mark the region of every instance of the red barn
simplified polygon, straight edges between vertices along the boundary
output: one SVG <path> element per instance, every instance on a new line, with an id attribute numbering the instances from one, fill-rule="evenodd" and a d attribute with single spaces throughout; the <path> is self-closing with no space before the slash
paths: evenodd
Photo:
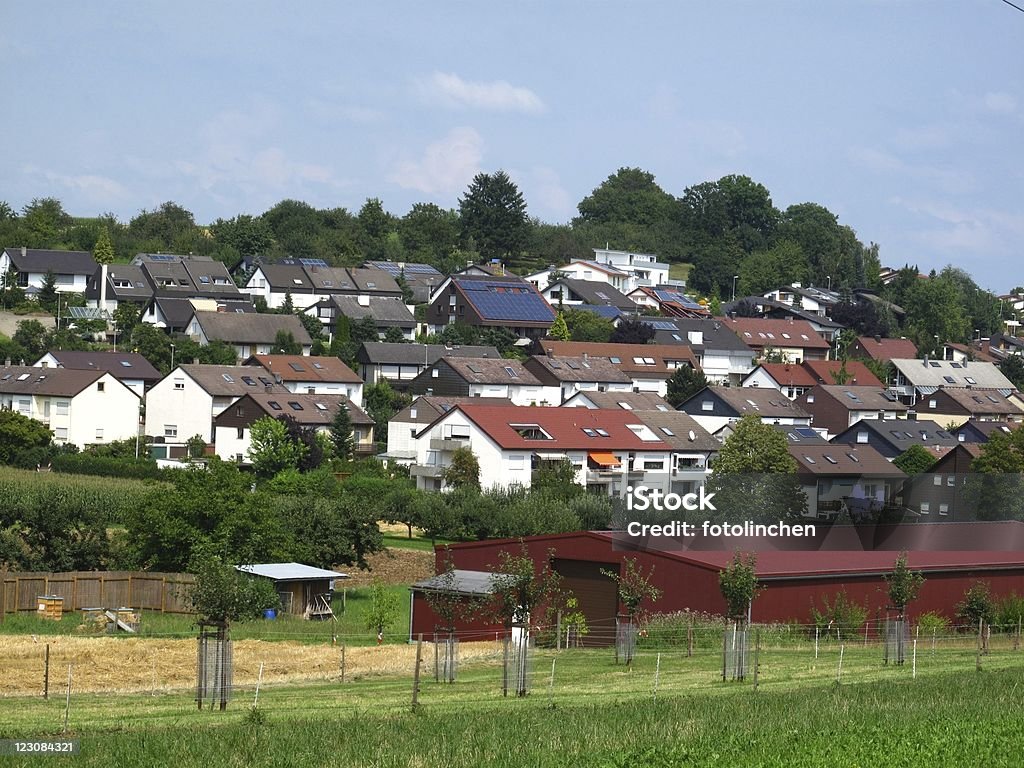
<path id="1" fill-rule="evenodd" d="M 621 572 L 623 559 L 634 558 L 645 573 L 654 567 L 652 582 L 663 594 L 652 608 L 658 612 L 695 611 L 722 614 L 726 608 L 718 586 L 718 572 L 728 564 L 734 551 L 757 551 L 756 570 L 762 589 L 751 608 L 754 622 L 793 621 L 808 624 L 812 605 L 821 608 L 823 597 L 831 598 L 842 589 L 854 601 L 868 605 L 872 618 L 878 610 L 884 615 L 888 600 L 883 575 L 891 571 L 899 551 L 908 551 L 908 564 L 927 578 L 918 597 L 911 605 L 911 617 L 933 610 L 952 619 L 965 591 L 978 580 L 988 581 L 995 597 L 1024 593 L 1024 524 L 1015 522 L 898 525 L 867 537 L 863 528 L 833 526 L 818 544 L 823 548 L 813 551 L 765 550 L 765 539 L 718 539 L 718 550 L 659 551 L 652 549 L 626 549 L 611 532 L 583 532 L 531 537 L 522 540 L 492 540 L 455 544 L 436 551 L 436 567 L 440 573 L 449 555 L 457 568 L 487 573 L 496 569 L 501 551 L 518 555 L 523 544 L 536 564 L 549 560 L 553 569 L 563 576 L 563 586 L 574 593 L 588 622 L 591 642 L 612 643 L 616 615 L 620 609 L 615 582 L 601 571 Z M 433 635 L 436 620 L 420 593 L 414 589 L 411 634 Z M 969 541 L 981 526 L 986 541 L 999 541 L 1001 549 L 955 550 L 958 542 Z M 459 628 L 492 638 L 499 627 L 472 622 Z M 863 550 L 865 538 L 883 543 L 884 549 Z"/>

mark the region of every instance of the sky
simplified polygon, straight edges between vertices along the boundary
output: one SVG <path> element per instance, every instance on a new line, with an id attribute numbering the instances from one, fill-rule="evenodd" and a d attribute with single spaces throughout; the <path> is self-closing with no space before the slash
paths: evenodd
<path id="1" fill-rule="evenodd" d="M 568 223 L 580 201 L 620 167 L 642 167 L 676 197 L 690 186 L 731 174 L 743 174 L 766 186 L 778 208 L 809 201 L 825 205 L 865 243 L 878 242 L 883 265 L 917 264 L 923 272 L 950 264 L 969 270 L 983 286 L 1001 292 L 1024 281 L 1024 13 L 999 0 L 842 0 L 546 2 L 204 2 L 0 2 L 0 94 L 7 114 L 0 144 L 0 199 L 19 209 L 36 197 L 58 197 L 73 216 L 112 212 L 123 222 L 170 199 L 192 211 L 201 224 L 243 213 L 258 214 L 286 197 L 356 212 L 367 198 L 377 197 L 399 217 L 418 201 L 453 208 L 475 174 L 505 169 L 523 192 L 530 215 L 551 223 Z"/>

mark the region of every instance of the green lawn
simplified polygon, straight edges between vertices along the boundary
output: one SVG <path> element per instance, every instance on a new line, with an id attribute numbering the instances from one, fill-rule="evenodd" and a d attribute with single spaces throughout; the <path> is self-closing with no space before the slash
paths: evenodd
<path id="1" fill-rule="evenodd" d="M 365 618 L 370 602 L 370 587 L 344 589 L 336 593 L 332 608 L 338 621 L 307 621 L 297 617 L 280 615 L 274 620 L 257 620 L 232 623 L 231 633 L 232 639 L 296 640 L 307 642 L 326 642 L 336 635 L 352 645 L 368 645 L 376 643 L 376 635 L 365 628 Z M 82 614 L 68 612 L 58 622 L 38 618 L 34 613 L 8 614 L 0 627 L 0 634 L 31 634 L 40 636 L 81 634 Z M 191 637 L 196 635 L 195 617 L 187 615 L 163 614 L 156 612 L 143 612 L 139 636 L 147 637 Z M 409 615 L 409 592 L 406 586 L 393 586 L 386 589 L 398 596 L 401 609 L 399 617 L 386 639 L 390 642 L 403 642 L 408 638 Z M 120 632 L 117 637 L 129 637 L 128 633 Z"/>
<path id="2" fill-rule="evenodd" d="M 1024 741 L 1024 712 L 1019 705 L 1024 655 L 1005 651 L 985 659 L 983 672 L 976 672 L 970 642 L 933 656 L 921 655 L 915 680 L 910 667 L 882 667 L 876 647 L 847 647 L 842 685 L 835 682 L 839 654 L 830 652 L 814 659 L 808 648 L 764 650 L 760 685 L 720 682 L 716 653 L 664 655 L 642 652 L 631 670 L 615 665 L 610 650 L 537 651 L 534 660 L 530 694 L 522 699 L 502 698 L 497 660 L 465 666 L 454 686 L 432 682 L 432 652 L 426 655 L 418 712 L 410 712 L 411 676 L 293 686 L 265 687 L 260 693 L 259 717 L 249 714 L 254 690 L 239 690 L 227 712 L 197 712 L 188 692 L 165 695 L 81 696 L 73 699 L 70 721 L 73 735 L 81 739 L 82 753 L 74 758 L 47 757 L 45 763 L 84 766 L 321 766 L 653 766 L 904 766 L 1018 765 Z M 57 695 L 47 702 L 39 698 L 0 701 L 0 737 L 57 735 L 65 702 Z M 42 764 L 42 758 L 28 759 L 18 765 Z M 552 659 L 556 671 L 549 696 Z M 654 700 L 655 674 L 660 688 Z"/>
<path id="3" fill-rule="evenodd" d="M 686 281 L 692 268 L 692 264 L 686 263 L 670 263 L 669 267 L 669 278 L 673 280 L 681 280 Z"/>

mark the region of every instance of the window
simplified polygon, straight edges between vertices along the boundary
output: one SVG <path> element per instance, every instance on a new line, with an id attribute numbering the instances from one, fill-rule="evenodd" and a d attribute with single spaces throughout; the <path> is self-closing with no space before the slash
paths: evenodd
<path id="1" fill-rule="evenodd" d="M 621 358 L 620 358 L 616 356 L 613 356 L 609 358 L 609 359 L 612 364 L 621 364 Z"/>
<path id="2" fill-rule="evenodd" d="M 930 399 L 928 403 L 928 408 L 933 409 L 937 408 L 937 401 L 934 399 Z"/>
<path id="3" fill-rule="evenodd" d="M 70 404 L 69 401 L 59 400 L 55 402 L 56 408 L 56 416 L 67 416 L 69 413 Z"/>
<path id="4" fill-rule="evenodd" d="M 675 433 L 669 428 L 667 427 L 660 427 L 661 430 L 665 435 L 670 436 L 674 436 Z"/>
<path id="5" fill-rule="evenodd" d="M 100 392 L 104 392 L 105 390 L 105 382 L 101 382 L 103 381 L 97 383 L 97 391 Z"/>
<path id="6" fill-rule="evenodd" d="M 714 405 L 713 401 L 706 400 L 701 403 L 702 411 L 714 411 Z"/>
<path id="7" fill-rule="evenodd" d="M 518 374 L 511 366 L 505 366 L 504 369 L 508 376 L 512 378 L 519 378 Z"/>
<path id="8" fill-rule="evenodd" d="M 595 430 L 598 435 L 602 437 L 609 437 L 609 433 L 604 429 L 600 428 L 598 428 Z"/>
<path id="9" fill-rule="evenodd" d="M 234 383 L 234 379 L 233 378 L 230 374 L 224 373 L 223 372 L 222 377 L 226 382 L 230 383 Z"/>
<path id="10" fill-rule="evenodd" d="M 525 467 L 525 455 L 511 455 L 509 458 L 509 469 L 512 471 L 522 471 Z"/>
<path id="11" fill-rule="evenodd" d="M 283 409 L 279 402 L 275 401 L 268 401 L 268 405 L 274 410 L 279 411 Z"/>
<path id="12" fill-rule="evenodd" d="M 242 380 L 246 385 L 251 386 L 255 386 L 256 384 L 255 380 L 249 376 L 241 376 Z"/>
<path id="13" fill-rule="evenodd" d="M 969 377 L 965 377 L 965 379 L 968 384 L 975 385 L 977 384 L 977 382 L 974 378 L 967 376 Z"/>
<path id="14" fill-rule="evenodd" d="M 295 411 L 300 411 L 304 410 L 302 405 L 296 401 L 289 401 L 288 404 L 291 409 Z"/>
<path id="15" fill-rule="evenodd" d="M 240 440 L 244 439 L 244 427 L 238 427 L 237 430 L 236 439 Z"/>
<path id="16" fill-rule="evenodd" d="M 942 476 L 937 474 L 933 478 L 933 485 L 936 486 L 941 486 L 942 482 Z"/>
<path id="17" fill-rule="evenodd" d="M 164 429 L 164 438 L 176 438 L 178 433 L 176 425 L 165 424 Z"/>
<path id="18" fill-rule="evenodd" d="M 123 360 L 119 362 L 121 366 L 126 368 L 130 368 L 132 367 L 132 363 L 128 361 Z"/>
<path id="19" fill-rule="evenodd" d="M 645 460 L 643 464 L 643 469 L 646 471 L 664 471 L 664 460 Z"/>
<path id="20" fill-rule="evenodd" d="M 956 475 L 949 475 L 946 480 L 946 486 L 952 488 L 956 486 Z"/>
<path id="21" fill-rule="evenodd" d="M 949 507 L 947 503 L 940 503 L 938 509 L 939 515 L 947 515 Z"/>
<path id="22" fill-rule="evenodd" d="M 204 275 L 199 277 L 200 283 L 203 284 L 209 284 L 210 280 L 209 276 Z"/>
<path id="23" fill-rule="evenodd" d="M 586 436 L 591 437 L 596 437 L 597 433 L 593 429 L 589 428 L 582 428 L 582 430 Z"/>
<path id="24" fill-rule="evenodd" d="M 920 514 L 930 514 L 930 502 L 921 502 L 920 507 Z"/>
<path id="25" fill-rule="evenodd" d="M 55 440 L 60 441 L 66 441 L 68 437 L 68 429 L 65 427 L 59 427 L 54 430 L 54 434 Z"/>
<path id="26" fill-rule="evenodd" d="M 319 402 L 315 402 L 315 407 L 320 411 L 326 411 L 328 410 L 327 406 L 323 403 Z"/>
<path id="27" fill-rule="evenodd" d="M 862 431 L 857 433 L 856 442 L 859 444 L 867 444 L 869 441 L 869 436 L 867 432 Z"/>

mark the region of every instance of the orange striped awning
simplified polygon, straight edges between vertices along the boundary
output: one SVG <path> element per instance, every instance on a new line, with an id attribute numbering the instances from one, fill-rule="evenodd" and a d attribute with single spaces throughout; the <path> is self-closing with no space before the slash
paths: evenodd
<path id="1" fill-rule="evenodd" d="M 621 465 L 621 461 L 613 454 L 609 452 L 590 452 L 588 455 L 589 459 L 597 464 L 606 467 L 615 467 Z"/>

